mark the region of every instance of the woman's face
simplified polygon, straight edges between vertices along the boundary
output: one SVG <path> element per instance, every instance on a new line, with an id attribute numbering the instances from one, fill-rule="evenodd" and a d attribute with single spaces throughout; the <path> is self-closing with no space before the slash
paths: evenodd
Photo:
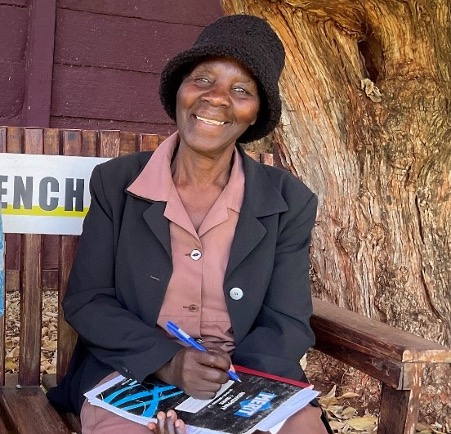
<path id="1" fill-rule="evenodd" d="M 219 57 L 205 60 L 197 65 L 188 76 L 184 78 L 177 93 L 176 106 L 176 122 L 178 127 L 181 143 L 201 152 L 206 153 L 219 153 L 231 145 L 246 131 L 248 127 L 256 122 L 260 104 L 257 83 L 251 74 L 240 63 L 228 58 Z"/>

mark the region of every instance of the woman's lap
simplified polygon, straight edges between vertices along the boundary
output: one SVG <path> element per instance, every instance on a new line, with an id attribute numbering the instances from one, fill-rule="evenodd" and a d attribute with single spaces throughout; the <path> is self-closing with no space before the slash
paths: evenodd
<path id="1" fill-rule="evenodd" d="M 81 413 L 82 434 L 149 434 L 150 432 L 146 426 L 135 423 L 99 407 L 91 405 L 86 399 L 83 405 Z M 270 432 L 276 434 L 279 430 L 275 427 Z"/>
<path id="2" fill-rule="evenodd" d="M 86 399 L 83 404 L 80 416 L 82 427 L 82 434 L 149 434 L 150 432 L 147 427 L 126 419 L 100 407 L 93 406 Z M 301 415 L 302 424 L 311 425 L 313 432 L 324 433 L 328 434 L 320 420 L 321 409 L 309 406 L 299 413 L 292 419 L 298 419 Z M 117 375 L 117 372 L 113 372 L 102 380 L 98 385 L 102 384 Z M 281 424 L 269 431 L 273 434 L 278 433 L 281 428 Z M 287 423 L 294 422 L 289 420 Z"/>
<path id="3" fill-rule="evenodd" d="M 150 432 L 147 427 L 126 419 L 115 414 L 100 407 L 91 405 L 87 400 L 85 400 L 82 407 L 80 416 L 82 428 L 82 434 L 149 434 Z M 102 384 L 114 377 L 119 373 L 114 372 L 113 373 L 105 377 L 98 385 Z"/>
<path id="4" fill-rule="evenodd" d="M 82 434 L 149 434 L 150 432 L 146 426 L 135 423 L 99 407 L 93 406 L 86 401 L 84 402 L 81 414 Z"/>

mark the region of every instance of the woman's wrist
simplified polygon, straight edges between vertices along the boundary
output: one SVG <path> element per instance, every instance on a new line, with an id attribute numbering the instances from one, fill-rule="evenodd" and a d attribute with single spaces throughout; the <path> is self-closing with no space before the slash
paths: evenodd
<path id="1" fill-rule="evenodd" d="M 171 373 L 171 365 L 172 359 L 169 361 L 156 371 L 153 375 L 155 377 L 161 381 L 166 382 L 164 383 L 172 384 L 170 371 Z"/>

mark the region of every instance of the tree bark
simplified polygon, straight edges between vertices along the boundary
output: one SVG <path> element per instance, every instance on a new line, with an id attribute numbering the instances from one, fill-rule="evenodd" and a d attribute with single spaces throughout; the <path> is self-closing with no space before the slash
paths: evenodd
<path id="1" fill-rule="evenodd" d="M 315 0 L 221 0 L 225 13 L 245 13 L 264 17 L 281 37 L 286 49 L 286 65 L 280 84 L 284 107 L 281 123 L 273 135 L 284 166 L 305 182 L 319 197 L 320 205 L 311 248 L 313 294 L 348 308 L 445 345 L 451 345 L 451 163 L 451 79 L 450 0 Z M 429 411 L 442 418 L 450 417 L 450 366 L 445 366 L 430 375 L 428 387 L 436 402 Z"/>

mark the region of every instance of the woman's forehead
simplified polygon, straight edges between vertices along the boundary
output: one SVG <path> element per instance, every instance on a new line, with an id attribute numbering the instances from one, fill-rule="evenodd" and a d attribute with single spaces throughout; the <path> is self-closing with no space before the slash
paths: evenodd
<path id="1" fill-rule="evenodd" d="M 193 65 L 192 71 L 200 69 L 209 69 L 220 66 L 233 67 L 240 71 L 244 75 L 248 77 L 252 80 L 257 83 L 257 80 L 252 73 L 242 63 L 235 59 L 230 57 L 220 56 L 210 56 L 201 59 L 201 60 Z"/>

